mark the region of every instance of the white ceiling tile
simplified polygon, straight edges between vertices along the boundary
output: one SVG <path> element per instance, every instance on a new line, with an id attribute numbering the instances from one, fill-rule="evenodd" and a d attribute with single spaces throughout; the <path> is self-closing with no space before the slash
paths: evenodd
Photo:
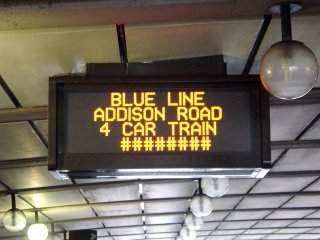
<path id="1" fill-rule="evenodd" d="M 227 193 L 228 194 L 243 194 L 247 192 L 256 182 L 258 180 L 254 179 L 230 179 L 230 187 Z"/>
<path id="2" fill-rule="evenodd" d="M 144 207 L 145 214 L 146 213 L 161 213 L 180 212 L 186 212 L 188 209 L 190 205 L 190 201 L 186 200 L 171 200 L 173 201 L 157 202 L 145 202 Z"/>
<path id="3" fill-rule="evenodd" d="M 36 167 L 28 167 L 20 168 L 4 169 L 0 170 L 0 180 L 13 189 L 20 189 L 33 188 L 53 186 L 57 186 L 71 184 L 71 180 L 56 180 L 48 171 L 48 166 L 38 166 Z"/>
<path id="4" fill-rule="evenodd" d="M 36 207 L 38 208 L 49 207 L 65 205 L 79 204 L 83 204 L 86 203 L 79 192 L 80 191 L 74 190 L 65 190 L 67 191 L 50 192 L 38 193 L 28 194 L 24 194 L 21 196 Z"/>
<path id="5" fill-rule="evenodd" d="M 300 234 L 295 237 L 292 239 L 320 239 L 320 234 Z"/>
<path id="6" fill-rule="evenodd" d="M 11 196 L 9 195 L 1 197 L 0 198 L 0 211 L 6 211 L 12 208 Z M 20 198 L 16 196 L 16 207 L 20 209 L 29 209 L 32 207 L 24 201 L 20 199 Z"/>
<path id="7" fill-rule="evenodd" d="M 191 197 L 194 195 L 196 188 L 197 190 L 198 185 L 197 181 L 185 181 L 173 182 L 167 181 L 169 182 L 157 183 L 145 183 L 142 185 L 143 189 L 143 195 L 144 199 L 161 198 L 183 197 Z"/>
<path id="8" fill-rule="evenodd" d="M 158 234 L 146 234 L 147 238 L 150 239 L 155 239 L 160 238 L 158 239 L 166 238 L 164 239 L 169 238 L 175 238 L 177 237 L 177 233 L 160 233 Z"/>
<path id="9" fill-rule="evenodd" d="M 211 233 L 213 234 L 210 235 L 225 235 L 232 234 L 236 235 L 240 234 L 244 232 L 244 230 L 217 230 Z"/>
<path id="10" fill-rule="evenodd" d="M 143 224 L 142 217 L 124 217 L 122 218 L 118 218 L 114 219 L 110 218 L 111 219 L 106 219 L 102 220 L 105 226 L 110 227 L 119 227 L 124 226 L 137 225 L 141 225 Z"/>
<path id="11" fill-rule="evenodd" d="M 309 170 L 320 169 L 320 163 L 319 159 L 320 157 L 320 153 L 319 149 L 314 148 L 311 148 L 307 149 L 295 149 L 289 150 L 283 159 L 274 167 L 273 167 L 271 171 L 302 171 L 306 170 L 307 171 Z"/>
<path id="12" fill-rule="evenodd" d="M 306 104 L 304 105 L 282 105 L 272 106 L 270 109 L 271 133 L 271 140 L 274 141 L 287 140 L 291 140 L 295 139 L 298 135 L 307 125 L 319 112 L 320 106 L 319 104 Z"/>
<path id="13" fill-rule="evenodd" d="M 136 200 L 140 200 L 138 183 L 127 183 L 125 184 L 120 184 L 110 185 L 95 187 L 81 187 L 81 190 L 83 194 L 89 201 L 90 202 L 108 202 L 119 201 Z"/>
<path id="14" fill-rule="evenodd" d="M 0 124 L 0 131 L 2 136 L 6 136 L 0 138 L 0 160 L 4 160 L 21 159 L 28 158 L 43 157 L 47 155 L 47 150 L 37 137 L 30 127 L 27 122 L 20 122 L 18 123 L 4 123 Z"/>
<path id="15" fill-rule="evenodd" d="M 233 240 L 235 236 L 233 235 L 229 235 L 231 236 L 210 236 L 205 239 L 209 240 Z"/>
<path id="16" fill-rule="evenodd" d="M 21 236 L 21 233 L 17 232 L 11 232 L 7 230 L 4 228 L 0 228 L 0 236 L 5 238 L 6 237 L 8 238 L 6 239 L 11 239 L 11 237 L 16 236 Z"/>
<path id="17" fill-rule="evenodd" d="M 265 217 L 266 215 L 270 213 L 270 211 L 240 211 L 238 212 L 233 212 L 228 216 L 227 220 L 242 220 L 249 219 L 247 220 L 254 219 L 261 219 Z"/>
<path id="18" fill-rule="evenodd" d="M 205 240 L 206 238 L 206 236 L 198 236 L 197 235 L 196 240 Z M 174 238 L 173 240 L 175 240 Z"/>
<path id="19" fill-rule="evenodd" d="M 263 221 L 259 221 L 254 227 L 255 228 L 264 228 L 281 227 L 285 227 L 292 223 L 294 221 L 282 220 L 261 220 Z"/>
<path id="20" fill-rule="evenodd" d="M 0 183 L 0 191 L 6 191 L 7 189 L 5 186 Z"/>
<path id="21" fill-rule="evenodd" d="M 285 149 L 277 149 L 275 150 L 271 150 L 271 162 L 273 163 L 280 155 L 284 150 Z"/>
<path id="22" fill-rule="evenodd" d="M 59 225 L 68 231 L 72 230 L 76 230 L 89 229 L 101 228 L 102 226 L 100 222 L 96 220 L 92 220 L 88 221 L 84 221 L 68 222 L 63 222 L 59 223 Z"/>
<path id="23" fill-rule="evenodd" d="M 305 187 L 310 183 L 316 179 L 316 177 L 295 177 L 297 178 L 288 177 L 286 178 L 265 178 L 260 181 L 253 189 L 251 192 L 254 193 L 275 192 L 293 192 L 302 190 Z"/>
<path id="24" fill-rule="evenodd" d="M 136 240 L 145 239 L 145 235 L 143 234 L 139 234 L 141 235 L 135 235 L 121 236 L 113 237 L 114 240 Z"/>
<path id="25" fill-rule="evenodd" d="M 225 21 L 202 23 L 160 25 L 138 26 L 128 26 L 126 29 L 126 34 L 129 62 L 138 62 L 150 60 L 174 59 L 221 54 L 228 56 L 240 57 L 247 56 L 255 39 L 251 36 L 256 36 L 260 28 L 261 20 L 249 21 Z M 238 42 L 242 43 L 241 48 L 239 48 Z M 164 41 L 157 41 L 161 39 Z"/>
<path id="26" fill-rule="evenodd" d="M 161 224 L 178 223 L 182 223 L 184 221 L 185 215 L 179 214 L 173 214 L 173 215 L 155 216 L 146 216 L 146 224 Z"/>
<path id="27" fill-rule="evenodd" d="M 201 230 L 208 231 L 212 231 L 216 229 L 219 225 L 219 222 L 204 222 L 204 224 L 201 229 Z"/>
<path id="28" fill-rule="evenodd" d="M 244 233 L 249 234 L 267 234 L 272 233 L 278 230 L 276 229 L 250 229 L 248 230 Z"/>
<path id="29" fill-rule="evenodd" d="M 224 219 L 229 213 L 230 212 L 217 212 L 213 211 L 209 216 L 203 218 L 205 222 L 206 221 L 220 221 Z"/>
<path id="30" fill-rule="evenodd" d="M 276 208 L 280 206 L 291 197 L 285 196 L 281 196 L 267 197 L 263 197 L 257 196 L 259 197 L 245 197 L 242 202 L 241 202 L 237 208 L 240 209 L 245 209 L 264 208 Z"/>
<path id="31" fill-rule="evenodd" d="M 39 129 L 42 134 L 45 138 L 46 139 L 48 140 L 48 120 L 37 120 L 39 121 L 34 121 L 35 124 Z"/>
<path id="32" fill-rule="evenodd" d="M 296 218 L 302 218 L 308 215 L 313 212 L 315 211 L 313 210 L 302 210 L 296 209 L 298 210 L 284 210 L 274 211 L 273 213 L 266 217 L 266 219 L 279 219 Z"/>
<path id="33" fill-rule="evenodd" d="M 293 235 L 294 233 L 296 234 L 303 233 L 311 230 L 309 229 L 311 228 L 283 228 L 285 229 L 281 229 L 275 233 L 279 233 L 290 234 L 292 233 Z"/>
<path id="34" fill-rule="evenodd" d="M 214 208 L 213 209 L 213 213 L 215 210 L 232 209 L 233 209 L 240 200 L 242 198 L 236 197 L 227 197 L 223 198 L 213 198 L 212 200 Z"/>
<path id="35" fill-rule="evenodd" d="M 0 87 L 0 109 L 13 108 L 15 108 L 14 104 L 12 102 L 5 92 L 4 91 L 2 87 Z"/>
<path id="36" fill-rule="evenodd" d="M 35 213 L 33 212 L 25 212 L 26 217 L 27 221 L 27 224 L 30 224 L 35 223 Z M 48 219 L 48 218 L 45 214 L 40 212 L 41 213 L 38 213 L 39 222 L 47 222 L 51 219 Z M 51 231 L 51 227 L 47 224 L 45 225 L 48 226 L 48 230 Z M 27 226 L 23 231 L 25 233 L 27 233 L 27 228 L 28 230 Z"/>
<path id="37" fill-rule="evenodd" d="M 320 120 L 317 120 L 317 122 L 313 124 L 313 126 L 300 138 L 303 140 L 309 140 L 320 139 Z M 319 80 L 318 81 L 319 83 Z"/>
<path id="38" fill-rule="evenodd" d="M 306 189 L 304 190 L 307 191 L 320 191 L 320 180 L 317 181 L 310 186 Z"/>
<path id="39" fill-rule="evenodd" d="M 74 217 L 72 216 L 77 216 L 77 218 L 86 218 L 95 217 L 95 215 L 90 207 L 87 207 L 84 206 L 80 207 L 72 207 L 57 209 L 50 209 L 42 212 L 45 214 L 53 220 L 55 221 L 71 219 Z"/>
<path id="40" fill-rule="evenodd" d="M 181 227 L 181 224 L 172 224 L 168 225 L 154 226 L 148 226 L 146 227 L 147 231 L 147 233 L 153 233 L 170 232 L 176 232 L 180 231 Z"/>
<path id="41" fill-rule="evenodd" d="M 119 62 L 119 54 L 116 31 L 114 26 L 96 26 L 94 27 L 83 27 L 61 28 L 15 31 L 0 32 L 0 36 L 2 43 L 0 50 L 1 57 L 7 59 L 0 67 L 1 74 L 18 99 L 24 107 L 48 105 L 48 78 L 51 76 L 66 73 L 82 72 L 85 68 L 85 63 L 110 62 Z M 12 71 L 12 66 L 20 66 L 18 71 Z"/>
<path id="42" fill-rule="evenodd" d="M 114 228 L 107 230 L 109 231 L 111 235 L 116 235 L 114 236 L 124 235 L 139 234 L 143 234 L 144 232 L 144 230 L 142 226 L 140 227 L 128 227 Z"/>
<path id="43" fill-rule="evenodd" d="M 141 210 L 140 205 L 139 203 L 127 203 L 123 202 L 125 203 L 110 204 L 101 206 L 94 206 L 93 209 L 101 216 L 119 216 L 137 214 L 141 214 Z"/>
<path id="44" fill-rule="evenodd" d="M 295 234 L 280 234 L 274 233 L 276 234 L 272 234 L 266 237 L 265 239 L 291 239 L 297 235 Z"/>
<path id="45" fill-rule="evenodd" d="M 320 200 L 320 196 L 297 196 L 295 197 L 283 206 L 284 207 L 318 207 L 319 205 Z"/>
<path id="46" fill-rule="evenodd" d="M 317 211 L 312 214 L 307 216 L 306 218 L 320 218 L 320 211 Z"/>
<path id="47" fill-rule="evenodd" d="M 220 230 L 223 229 L 234 229 L 251 228 L 255 223 L 256 225 L 256 221 L 234 221 L 230 222 L 225 222 L 221 223 L 221 224 L 218 229 Z"/>
<path id="48" fill-rule="evenodd" d="M 299 220 L 297 221 L 291 225 L 289 226 L 292 227 L 320 227 L 320 221 L 318 220 Z"/>
<path id="49" fill-rule="evenodd" d="M 264 239 L 267 235 L 262 234 L 260 235 L 241 235 L 236 237 L 235 240 L 251 240 L 260 239 Z"/>
<path id="50" fill-rule="evenodd" d="M 314 229 L 313 229 L 307 233 L 316 233 L 320 234 L 320 228 L 316 228 Z M 309 230 L 310 230 L 310 229 L 309 228 Z"/>

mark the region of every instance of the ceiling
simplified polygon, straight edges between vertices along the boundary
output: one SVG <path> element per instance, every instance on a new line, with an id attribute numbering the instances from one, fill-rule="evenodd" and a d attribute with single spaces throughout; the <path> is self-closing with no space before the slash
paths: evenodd
<path id="1" fill-rule="evenodd" d="M 17 192 L 17 206 L 25 211 L 30 225 L 33 221 L 33 211 L 37 209 L 41 212 L 40 220 L 46 223 L 52 233 L 52 239 L 64 239 L 64 232 L 77 229 L 98 229 L 99 239 L 113 240 L 157 239 L 172 240 L 176 238 L 198 184 L 195 179 L 139 180 L 55 180 L 47 170 L 47 147 L 35 133 L 37 128 L 46 141 L 48 134 L 47 110 L 48 100 L 48 76 L 69 73 L 85 73 L 86 63 L 111 63 L 120 62 L 119 50 L 115 23 L 124 22 L 129 62 L 165 60 L 222 54 L 227 64 L 228 74 L 241 74 L 269 6 L 277 1 L 229 0 L 131 1 L 127 0 L 93 1 L 39 1 L 0 1 L 0 74 L 22 106 L 18 111 L 21 115 L 10 118 L 16 107 L 4 90 L 0 87 L 0 218 L 12 205 L 8 192 Z M 301 101 L 283 102 L 272 98 L 270 112 L 273 168 L 265 179 L 230 179 L 230 190 L 223 198 L 213 199 L 214 212 L 206 218 L 204 226 L 197 234 L 197 240 L 320 239 L 320 96 L 318 79 L 315 89 Z M 303 42 L 320 58 L 320 1 L 302 1 L 305 7 L 301 13 L 292 16 L 293 38 Z M 260 58 L 270 46 L 281 39 L 280 20 L 274 16 L 252 66 L 250 74 L 258 74 Z M 27 239 L 26 232 L 10 233 L 0 223 L 0 239 Z"/>

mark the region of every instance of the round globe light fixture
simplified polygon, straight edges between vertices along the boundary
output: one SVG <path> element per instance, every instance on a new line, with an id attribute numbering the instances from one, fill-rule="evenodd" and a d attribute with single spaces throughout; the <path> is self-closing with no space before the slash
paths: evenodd
<path id="1" fill-rule="evenodd" d="M 48 228 L 43 223 L 39 223 L 38 213 L 39 212 L 35 211 L 35 223 L 31 225 L 30 226 L 27 233 L 28 235 L 29 240 L 46 240 L 48 236 Z"/>
<path id="2" fill-rule="evenodd" d="M 183 240 L 194 240 L 196 237 L 196 231 L 189 229 L 188 228 L 184 226 L 185 227 L 182 227 L 180 231 L 180 235 Z"/>
<path id="3" fill-rule="evenodd" d="M 26 225 L 26 217 L 23 211 L 19 209 L 9 209 L 5 214 L 3 218 L 3 224 L 6 229 L 11 232 L 16 232 L 20 231 L 24 229 Z"/>
<path id="4" fill-rule="evenodd" d="M 202 228 L 200 227 L 202 227 L 204 223 L 202 218 L 200 217 L 198 217 L 191 213 L 190 213 L 186 216 L 185 220 L 185 224 L 187 228 L 193 230 L 198 230 Z"/>
<path id="5" fill-rule="evenodd" d="M 35 223 L 30 226 L 28 230 L 28 236 L 29 240 L 45 240 L 48 236 L 48 230 L 46 226 L 44 224 L 40 223 Z"/>
<path id="6" fill-rule="evenodd" d="M 208 178 L 202 178 L 201 184 L 203 191 L 203 193 L 209 196 L 210 197 L 220 197 L 224 195 L 228 192 L 229 188 L 229 179 L 227 178 L 212 178 L 206 177 Z"/>
<path id="7" fill-rule="evenodd" d="M 213 210 L 213 204 L 211 198 L 203 194 L 199 195 L 197 195 L 192 198 L 190 205 L 191 212 L 196 216 L 198 217 L 202 217 L 209 216 Z"/>
<path id="8" fill-rule="evenodd" d="M 265 89 L 277 98 L 288 100 L 299 98 L 308 93 L 314 85 L 318 77 L 319 66 L 316 58 L 313 52 L 301 42 L 295 41 L 292 40 L 291 24 L 291 13 L 299 11 L 302 7 L 299 3 L 287 2 L 274 5 L 268 9 L 273 13 L 281 13 L 282 41 L 275 44 L 266 52 L 262 58 L 260 65 L 260 78 Z"/>
<path id="9" fill-rule="evenodd" d="M 12 209 L 8 210 L 5 214 L 3 218 L 3 224 L 6 229 L 11 232 L 16 232 L 20 231 L 24 229 L 26 225 L 26 217 L 23 211 L 21 210 L 16 208 L 16 203 L 15 194 L 11 194 L 11 197 Z"/>
<path id="10" fill-rule="evenodd" d="M 264 55 L 260 64 L 260 77 L 263 85 L 273 96 L 287 100 L 299 98 L 308 93 L 313 87 L 317 80 L 319 68 L 317 60 L 313 52 L 301 42 L 295 41 L 282 41 L 273 45 Z"/>

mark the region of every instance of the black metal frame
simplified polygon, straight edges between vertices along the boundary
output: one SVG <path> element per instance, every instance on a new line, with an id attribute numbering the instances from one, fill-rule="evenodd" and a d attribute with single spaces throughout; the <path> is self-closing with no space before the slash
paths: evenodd
<path id="1" fill-rule="evenodd" d="M 172 78 L 162 77 L 89 77 L 63 76 L 61 77 L 55 77 L 50 79 L 49 102 L 49 137 L 50 141 L 49 154 L 49 171 L 57 170 L 62 173 L 67 172 L 71 178 L 84 178 L 100 176 L 129 176 L 134 177 L 138 176 L 159 177 L 167 176 L 178 177 L 210 175 L 230 175 L 233 171 L 235 175 L 257 177 L 258 173 L 264 168 L 270 168 L 271 164 L 270 159 L 270 134 L 269 111 L 269 95 L 263 88 L 260 83 L 258 76 L 228 76 L 176 77 Z M 171 86 L 180 87 L 184 86 L 195 87 L 201 86 L 205 87 L 212 86 L 229 87 L 230 89 L 237 88 L 246 88 L 251 94 L 253 98 L 250 102 L 254 118 L 254 132 L 253 141 L 255 144 L 255 149 L 253 154 L 246 154 L 241 157 L 251 160 L 247 162 L 239 162 L 235 155 L 221 160 L 207 162 L 205 159 L 209 159 L 213 156 L 207 153 L 195 154 L 168 154 L 170 153 L 148 155 L 147 159 L 145 154 L 128 154 L 106 155 L 100 156 L 92 154 L 83 156 L 76 154 L 66 154 L 64 150 L 64 122 L 63 98 L 64 84 L 68 84 L 69 90 L 73 86 L 89 86 L 89 84 L 110 84 L 107 86 L 119 86 L 123 87 L 128 86 L 134 87 L 139 86 L 159 87 L 165 85 L 165 89 Z M 119 169 L 129 169 L 130 173 L 118 172 Z M 191 171 L 182 172 L 181 168 L 191 168 Z M 101 167 L 101 161 L 105 161 L 103 166 L 110 166 L 110 168 Z M 140 169 L 155 169 L 146 172 Z M 150 160 L 156 160 L 151 165 Z M 118 161 L 113 161 L 115 156 Z M 199 156 L 205 160 L 199 160 Z M 82 168 L 78 167 L 81 162 Z M 192 160 L 185 160 L 186 157 Z M 126 160 L 130 158 L 130 163 Z M 95 169 L 99 169 L 98 173 Z"/>

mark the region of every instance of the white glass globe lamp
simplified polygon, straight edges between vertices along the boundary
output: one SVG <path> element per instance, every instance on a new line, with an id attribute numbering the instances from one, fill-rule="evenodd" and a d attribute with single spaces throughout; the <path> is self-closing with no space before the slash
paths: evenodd
<path id="1" fill-rule="evenodd" d="M 192 198 L 190 205 L 191 212 L 196 216 L 199 217 L 204 217 L 210 215 L 213 209 L 213 204 L 211 198 L 203 194 L 199 195 L 197 195 Z"/>
<path id="2" fill-rule="evenodd" d="M 20 231 L 24 229 L 26 225 L 26 217 L 23 211 L 19 209 L 13 208 L 15 209 L 11 209 L 6 212 L 3 218 L 3 224 L 6 229 L 11 232 L 16 232 Z"/>
<path id="3" fill-rule="evenodd" d="M 196 237 L 196 231 L 189 229 L 185 226 L 183 227 L 182 227 L 180 231 L 180 235 L 183 240 L 194 240 Z"/>
<path id="4" fill-rule="evenodd" d="M 200 227 L 202 227 L 204 223 L 202 218 L 200 217 L 198 217 L 191 213 L 187 214 L 187 215 L 185 219 L 185 224 L 187 228 L 193 230 L 198 230 L 202 228 Z"/>
<path id="5" fill-rule="evenodd" d="M 202 178 L 201 184 L 202 188 L 204 194 L 208 195 L 210 197 L 220 197 L 224 195 L 228 192 L 229 188 L 229 179 L 227 178 L 212 178 L 206 177 L 208 178 Z"/>
<path id="6" fill-rule="evenodd" d="M 278 98 L 288 100 L 300 98 L 309 92 L 312 88 L 317 80 L 319 68 L 317 60 L 313 52 L 301 42 L 290 40 L 282 41 L 275 44 L 264 54 L 260 64 L 260 78 L 264 87 L 269 93 Z"/>
<path id="7" fill-rule="evenodd" d="M 48 236 L 48 231 L 47 226 L 41 223 L 35 223 L 30 226 L 28 230 L 28 236 L 29 240 L 45 240 Z"/>

